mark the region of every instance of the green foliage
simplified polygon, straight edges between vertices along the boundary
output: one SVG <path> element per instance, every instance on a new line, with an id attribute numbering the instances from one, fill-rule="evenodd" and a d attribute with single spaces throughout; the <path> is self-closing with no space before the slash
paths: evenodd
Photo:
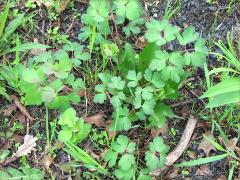
<path id="1" fill-rule="evenodd" d="M 114 140 L 111 144 L 111 150 L 108 150 L 104 157 L 104 160 L 108 162 L 108 166 L 110 167 L 114 167 L 117 163 L 118 164 L 118 168 L 115 171 L 115 176 L 119 179 L 130 179 L 134 176 L 136 165 L 136 161 L 134 155 L 136 148 L 136 144 L 133 142 L 129 142 L 128 138 L 125 136 L 121 135 L 120 134 L 115 142 Z"/>
<path id="2" fill-rule="evenodd" d="M 88 137 L 89 132 L 90 134 L 91 129 L 91 125 L 84 123 L 84 122 L 83 118 L 79 118 L 76 116 L 76 112 L 73 108 L 69 108 L 66 110 L 60 115 L 58 123 L 61 127 L 62 130 L 58 133 L 58 139 L 64 142 L 68 142 L 69 141 L 75 144 L 77 144 L 81 142 Z"/>
<path id="3" fill-rule="evenodd" d="M 201 97 L 202 98 L 209 98 L 210 101 L 206 107 L 209 108 L 218 107 L 227 104 L 238 103 L 240 100 L 240 79 L 238 78 L 232 78 L 224 80 L 216 85 L 213 86 L 204 93 Z M 230 87 L 232 88 L 229 88 Z"/>
<path id="4" fill-rule="evenodd" d="M 13 168 L 10 167 L 5 170 L 6 171 L 0 170 L 0 179 L 3 180 L 10 180 L 14 179 L 19 180 L 40 180 L 44 179 L 44 176 L 42 172 L 38 169 L 34 168 L 30 168 L 26 167 L 20 168 L 20 170 Z"/>
<path id="5" fill-rule="evenodd" d="M 138 0 L 114 0 L 113 4 L 114 2 L 113 8 L 117 16 L 117 21 L 119 24 L 122 23 L 127 19 L 131 21 L 135 20 L 139 18 L 141 18 L 140 17 L 142 13 L 142 8 Z"/>
<path id="6" fill-rule="evenodd" d="M 156 20 L 152 20 L 146 24 L 147 30 L 145 37 L 148 41 L 148 42 L 155 43 L 157 44 L 155 45 L 161 46 L 176 39 L 176 36 L 179 31 L 179 28 L 176 26 L 171 25 L 167 20 L 158 21 Z"/>
<path id="7" fill-rule="evenodd" d="M 88 154 L 82 149 L 79 147 L 70 142 L 65 142 L 65 146 L 66 144 L 67 148 L 63 149 L 70 155 L 77 161 L 78 161 L 82 162 L 84 166 L 90 169 L 96 169 L 100 172 L 104 174 L 108 173 L 107 172 L 107 170 L 102 166 Z"/>
<path id="8" fill-rule="evenodd" d="M 240 64 L 237 50 L 234 49 L 233 41 L 229 33 L 227 39 L 228 47 L 226 47 L 222 42 L 214 43 L 222 50 L 223 54 L 216 53 L 212 53 L 214 54 L 221 58 L 222 58 L 227 61 L 228 65 L 224 66 L 226 67 L 215 68 L 209 72 L 205 72 L 207 78 L 210 79 L 209 76 L 213 74 L 215 74 L 222 73 L 222 77 L 221 82 L 215 85 L 211 85 L 210 81 L 208 84 L 208 90 L 199 98 L 207 98 L 209 99 L 209 103 L 207 104 L 206 108 L 211 108 L 223 106 L 225 105 L 236 104 L 240 102 L 240 82 L 239 78 L 240 70 Z M 237 43 L 240 44 L 240 42 Z"/>
<path id="9" fill-rule="evenodd" d="M 95 87 L 96 94 L 94 98 L 94 102 L 99 103 L 104 103 L 108 98 L 114 109 L 113 120 L 109 130 L 127 130 L 131 128 L 134 121 L 147 119 L 146 127 L 157 127 L 159 128 L 163 126 L 167 117 L 173 117 L 173 113 L 170 107 L 163 103 L 164 100 L 169 99 L 175 99 L 178 94 L 178 87 L 181 81 L 185 79 L 190 73 L 184 70 L 187 66 L 198 67 L 202 66 L 206 59 L 207 53 L 207 49 L 205 45 L 205 40 L 199 37 L 199 35 L 192 26 L 188 27 L 181 33 L 179 28 L 170 24 L 167 20 L 158 21 L 156 20 L 151 20 L 147 25 L 147 31 L 145 35 L 146 38 L 150 43 L 138 54 L 134 51 L 130 44 L 125 44 L 125 50 L 120 53 L 118 65 L 118 70 L 120 71 L 120 75 L 116 76 L 115 73 L 100 73 L 99 78 L 103 82 Z M 173 40 L 179 40 L 179 46 L 170 51 L 165 50 L 163 45 L 167 43 L 172 43 Z M 188 47 L 181 47 L 181 45 L 188 45 Z"/>
<path id="10" fill-rule="evenodd" d="M 155 137 L 152 142 L 151 142 L 149 146 L 149 150 L 145 153 L 145 156 L 146 164 L 151 171 L 156 169 L 158 168 L 162 168 L 165 164 L 166 158 L 166 154 L 167 154 L 169 150 L 169 146 L 165 145 L 163 139 L 160 137 Z"/>

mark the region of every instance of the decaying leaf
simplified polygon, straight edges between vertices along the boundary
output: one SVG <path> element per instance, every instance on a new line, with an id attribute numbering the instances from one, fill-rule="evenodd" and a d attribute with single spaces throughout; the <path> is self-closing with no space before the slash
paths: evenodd
<path id="1" fill-rule="evenodd" d="M 16 121 L 17 120 L 22 124 L 26 124 L 26 119 L 24 115 L 20 112 L 16 112 L 15 117 Z"/>
<path id="2" fill-rule="evenodd" d="M 106 124 L 106 130 L 108 134 L 109 139 L 112 139 L 114 135 L 115 136 L 116 136 L 118 132 L 114 131 L 116 132 L 112 131 L 110 131 L 109 126 L 110 128 L 111 121 L 107 121 Z"/>
<path id="3" fill-rule="evenodd" d="M 44 167 L 47 169 L 49 169 L 50 165 L 53 163 L 54 159 L 49 153 L 44 159 Z"/>
<path id="4" fill-rule="evenodd" d="M 142 49 L 146 46 L 147 42 L 145 38 L 143 37 L 145 36 L 142 36 L 138 38 L 135 43 L 134 46 L 139 49 Z"/>
<path id="5" fill-rule="evenodd" d="M 216 152 L 216 149 L 213 144 L 212 144 L 208 141 L 206 139 L 202 139 L 204 140 L 199 144 L 198 149 L 201 150 L 199 149 L 203 150 L 207 157 L 208 155 L 209 157 L 209 153 L 212 151 Z M 207 131 L 204 135 L 209 138 L 214 140 L 214 137 L 210 131 Z"/>
<path id="6" fill-rule="evenodd" d="M 224 175 L 222 175 L 216 178 L 218 179 L 215 180 L 227 180 L 227 177 Z"/>
<path id="7" fill-rule="evenodd" d="M 204 176 L 212 176 L 213 175 L 211 170 L 210 169 L 208 165 L 203 165 L 199 167 L 196 172 L 195 175 Z"/>
<path id="8" fill-rule="evenodd" d="M 8 117 L 9 116 L 15 111 L 16 111 L 17 107 L 15 104 L 12 104 L 6 107 L 6 108 L 1 111 L 2 112 L 4 117 Z"/>
<path id="9" fill-rule="evenodd" d="M 165 123 L 164 127 L 155 129 L 151 129 L 151 138 L 159 136 L 161 134 L 163 136 L 167 136 L 168 132 L 168 125 L 166 124 Z"/>
<path id="10" fill-rule="evenodd" d="M 95 125 L 98 127 L 100 127 L 104 125 L 103 114 L 101 113 L 99 113 L 92 116 L 86 117 L 84 119 L 85 122 L 90 124 Z"/>
<path id="11" fill-rule="evenodd" d="M 18 151 L 12 156 L 19 157 L 29 154 L 30 152 L 31 154 L 31 152 L 36 145 L 37 137 L 33 137 L 32 135 L 27 135 L 29 134 L 25 135 L 24 139 L 24 143 L 20 146 L 19 145 Z"/>
<path id="12" fill-rule="evenodd" d="M 32 55 L 38 55 L 46 51 L 46 48 L 34 48 L 36 49 L 32 49 L 31 52 Z M 34 43 L 38 43 L 39 42 L 37 38 L 34 38 Z"/>
<path id="13" fill-rule="evenodd" d="M 52 6 L 53 6 L 54 2 L 51 0 L 32 0 L 33 2 L 37 2 L 35 3 L 39 6 L 43 5 L 47 7 L 48 8 Z"/>

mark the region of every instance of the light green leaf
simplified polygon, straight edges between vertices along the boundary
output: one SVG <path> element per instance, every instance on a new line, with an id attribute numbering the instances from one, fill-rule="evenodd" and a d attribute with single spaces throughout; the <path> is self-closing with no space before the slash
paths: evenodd
<path id="1" fill-rule="evenodd" d="M 120 168 L 121 169 L 125 171 L 126 171 L 132 168 L 133 165 L 134 167 L 135 163 L 135 159 L 134 155 L 130 154 L 124 154 L 120 159 L 118 163 L 118 164 Z"/>
<path id="2" fill-rule="evenodd" d="M 204 93 L 200 98 L 212 97 L 223 94 L 228 93 L 234 92 L 236 91 L 240 92 L 240 79 L 238 78 L 232 78 L 224 80 L 216 85 L 213 86 Z"/>
<path id="3" fill-rule="evenodd" d="M 182 36 L 179 34 L 178 33 L 177 38 L 178 40 L 181 45 L 185 45 L 192 42 L 196 41 L 199 37 L 199 33 L 196 32 L 194 27 L 192 26 L 190 26 L 186 28 L 183 33 Z"/>
<path id="4" fill-rule="evenodd" d="M 104 159 L 107 163 L 108 161 L 108 165 L 109 167 L 113 167 L 116 163 L 118 155 L 118 153 L 111 150 L 107 151 L 108 152 L 104 155 Z"/>
<path id="5" fill-rule="evenodd" d="M 225 153 L 225 154 L 213 156 L 211 157 L 201 158 L 196 160 L 188 161 L 190 162 L 185 162 L 178 164 L 177 164 L 173 166 L 180 167 L 187 167 L 194 166 L 198 165 L 205 164 L 213 162 L 218 161 L 227 157 L 228 156 L 230 155 L 227 153 Z"/>

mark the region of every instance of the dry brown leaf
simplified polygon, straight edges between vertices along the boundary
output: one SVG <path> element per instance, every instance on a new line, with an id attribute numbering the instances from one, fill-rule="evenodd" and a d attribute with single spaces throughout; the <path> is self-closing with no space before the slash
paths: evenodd
<path id="1" fill-rule="evenodd" d="M 104 126 L 104 122 L 103 117 L 104 115 L 101 113 L 99 113 L 92 116 L 83 118 L 85 119 L 84 120 L 84 121 L 90 124 L 95 125 L 98 127 Z"/>
<path id="2" fill-rule="evenodd" d="M 179 175 L 179 171 L 178 173 L 179 169 L 178 168 L 174 168 L 172 169 L 167 173 L 166 178 L 168 180 L 176 179 Z"/>
<path id="3" fill-rule="evenodd" d="M 227 180 L 227 177 L 224 175 L 222 175 L 217 178 L 215 179 L 218 180 Z"/>
<path id="4" fill-rule="evenodd" d="M 216 152 L 216 149 L 213 144 L 212 144 L 208 141 L 204 139 L 203 139 L 201 143 L 200 143 L 198 147 L 199 151 L 200 149 L 204 151 L 205 155 L 208 157 L 210 152 L 212 151 Z M 213 139 L 214 141 L 214 137 L 210 131 L 207 131 L 204 135 L 208 137 L 209 138 Z"/>
<path id="5" fill-rule="evenodd" d="M 106 125 L 105 128 L 108 134 L 109 139 L 111 140 L 115 134 L 115 136 L 116 136 L 118 132 L 110 131 L 109 126 L 110 128 L 111 121 L 108 121 L 104 124 Z"/>
<path id="6" fill-rule="evenodd" d="M 64 11 L 69 3 L 70 3 L 71 0 L 61 0 L 60 3 L 60 10 L 58 10 L 59 13 Z"/>
<path id="7" fill-rule="evenodd" d="M 166 123 L 163 128 L 153 129 L 151 129 L 151 138 L 159 136 L 161 134 L 163 136 L 167 136 L 168 132 L 168 126 Z"/>
<path id="8" fill-rule="evenodd" d="M 46 48 L 34 48 L 36 49 L 32 49 L 31 52 L 32 55 L 38 55 L 46 51 Z M 34 43 L 38 43 L 39 42 L 37 38 L 34 38 L 34 41 L 33 39 Z"/>
<path id="9" fill-rule="evenodd" d="M 195 175 L 204 176 L 212 176 L 213 175 L 211 170 L 210 169 L 208 165 L 203 165 L 199 167 L 196 172 Z"/>
<path id="10" fill-rule="evenodd" d="M 6 108 L 1 111 L 2 112 L 4 117 L 8 117 L 9 116 L 15 111 L 16 111 L 17 107 L 15 104 L 12 104 L 6 107 Z"/>
<path id="11" fill-rule="evenodd" d="M 187 153 L 188 156 L 192 159 L 196 159 L 197 157 L 197 152 L 196 152 L 192 150 L 188 150 Z"/>
<path id="12" fill-rule="evenodd" d="M 45 6 L 48 8 L 53 6 L 54 2 L 51 0 L 33 0 L 31 1 L 36 2 L 38 6 L 44 5 Z"/>
<path id="13" fill-rule="evenodd" d="M 54 158 L 52 157 L 50 157 L 52 156 L 48 154 L 44 159 L 44 165 L 46 169 L 49 169 L 50 165 L 54 162 Z"/>
<path id="14" fill-rule="evenodd" d="M 15 120 L 16 119 L 22 124 L 26 124 L 26 119 L 24 115 L 20 112 L 16 112 L 15 116 Z"/>
<path id="15" fill-rule="evenodd" d="M 32 151 L 35 146 L 36 148 L 36 141 L 38 140 L 37 137 L 33 137 L 32 135 L 27 135 L 29 134 L 25 135 L 24 139 L 24 143 L 20 146 L 18 147 L 18 151 L 12 156 L 19 157 L 20 157 L 28 154 L 32 152 L 30 151 Z"/>
<path id="16" fill-rule="evenodd" d="M 142 36 L 138 38 L 135 43 L 134 46 L 139 49 L 142 49 L 146 46 L 147 42 L 145 38 L 143 37 L 145 36 Z"/>

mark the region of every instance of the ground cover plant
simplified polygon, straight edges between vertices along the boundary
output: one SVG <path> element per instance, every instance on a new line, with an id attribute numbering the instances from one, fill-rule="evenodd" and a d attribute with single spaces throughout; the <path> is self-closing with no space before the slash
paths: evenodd
<path id="1" fill-rule="evenodd" d="M 185 1 L 155 1 L 121 0 L 104 1 L 100 0 L 50 0 L 9 0 L 0 4 L 0 151 L 0 179 L 34 179 L 120 179 L 124 180 L 177 179 L 236 179 L 240 179 L 240 149 L 239 145 L 240 129 L 240 41 L 239 26 L 235 20 L 240 17 L 239 2 L 232 0 L 225 3 L 218 1 L 191 2 Z M 194 13 L 203 7 L 208 15 L 215 11 L 213 18 L 195 19 Z M 225 21 L 221 22 L 217 13 L 224 13 L 230 22 L 236 22 L 219 32 Z M 206 26 L 205 21 L 209 21 Z"/>

